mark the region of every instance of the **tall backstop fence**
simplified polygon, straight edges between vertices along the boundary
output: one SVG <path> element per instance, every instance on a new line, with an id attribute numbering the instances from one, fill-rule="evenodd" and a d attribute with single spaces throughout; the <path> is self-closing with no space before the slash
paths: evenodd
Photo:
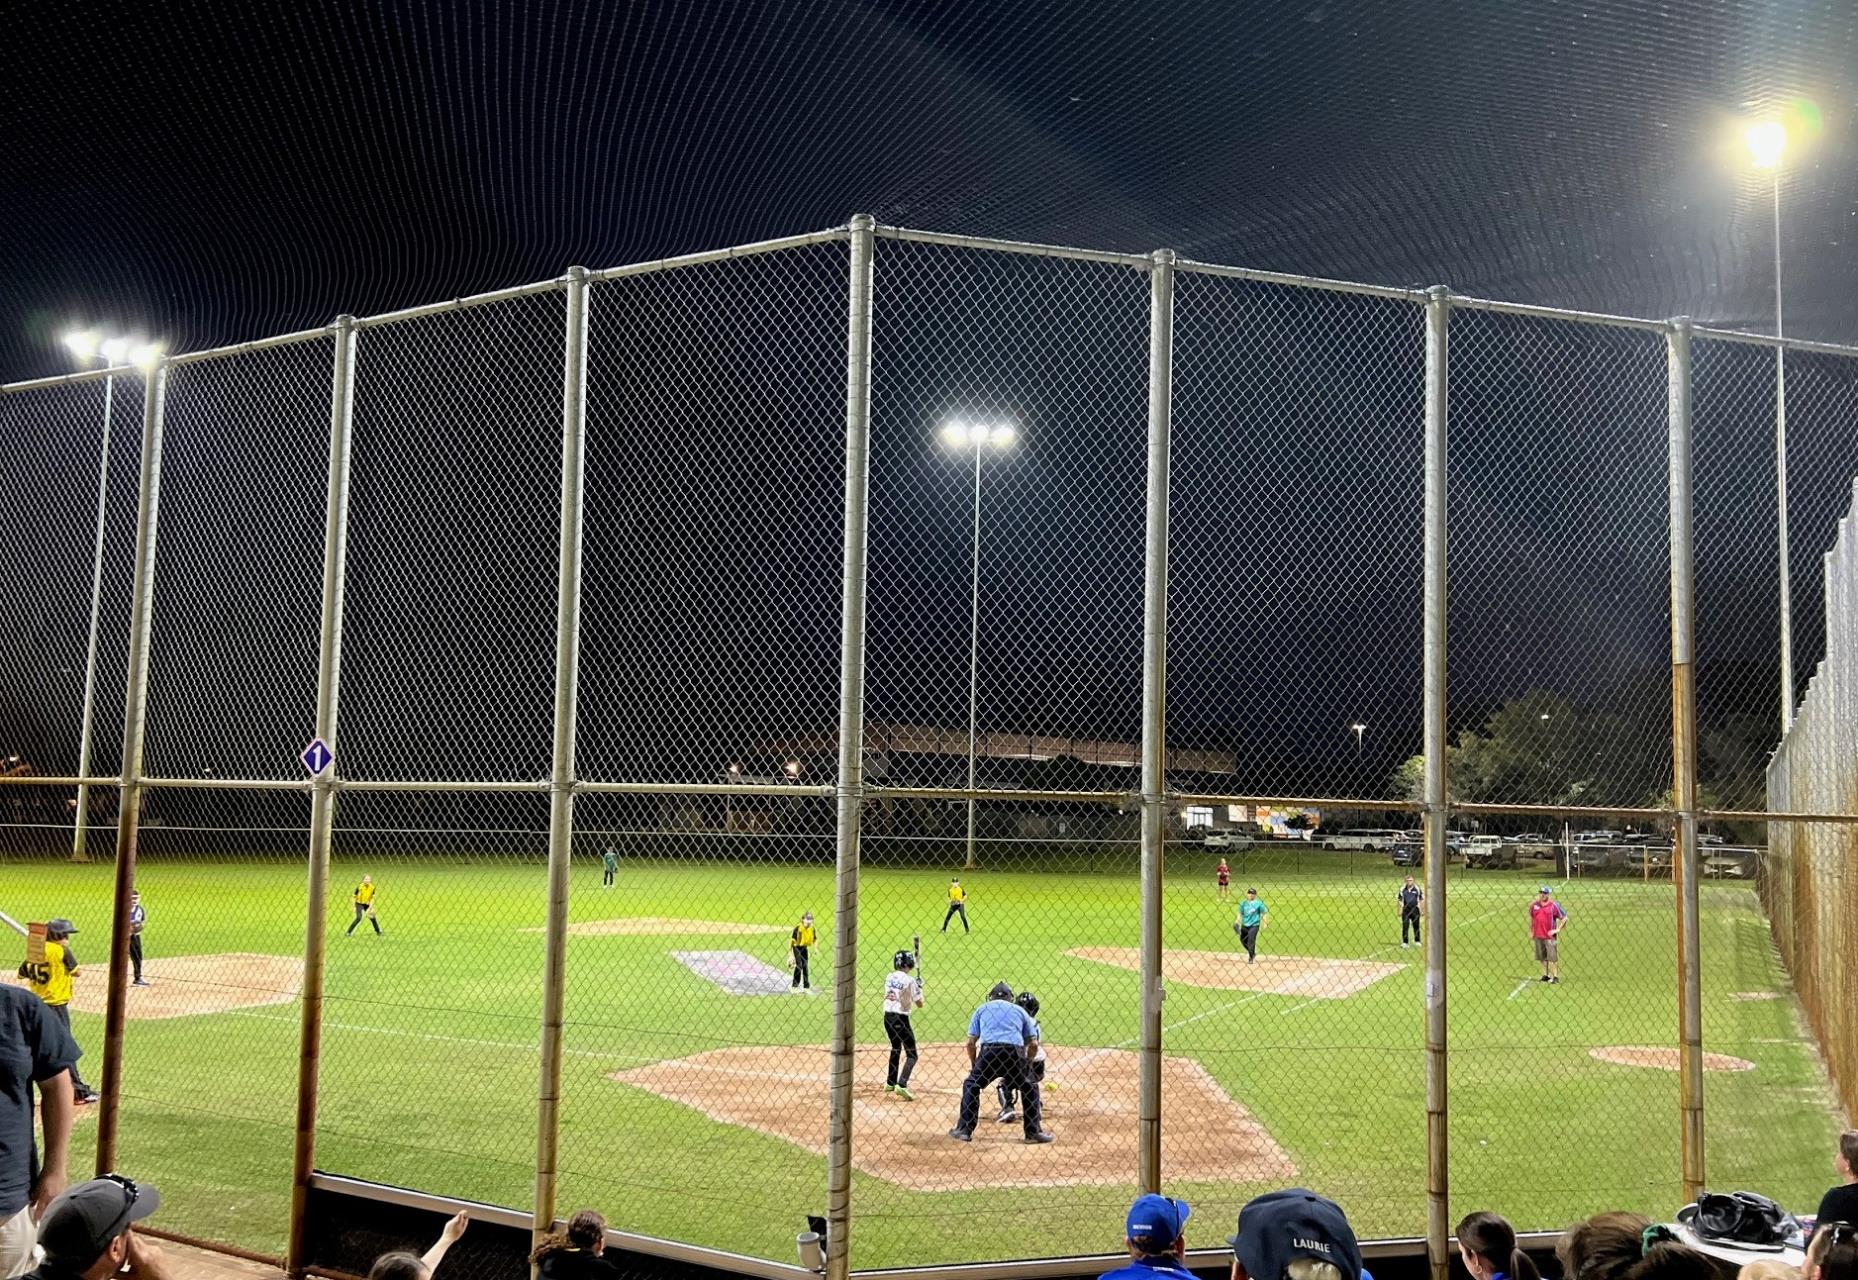
<path id="1" fill-rule="evenodd" d="M 1858 1114 L 1858 1009 L 1851 996 L 1858 978 L 1858 925 L 1851 919 L 1858 900 L 1858 829 L 1850 820 L 1858 814 L 1858 481 L 1854 481 L 1852 509 L 1838 524 L 1837 538 L 1823 561 L 1825 649 L 1791 727 L 1768 766 L 1768 791 L 1776 807 L 1842 815 L 1846 821 L 1827 823 L 1778 822 L 1770 824 L 1763 898 L 1778 943 L 1847 1114 Z"/>
<path id="2" fill-rule="evenodd" d="M 594 272 L 226 348 L 0 387 L 0 759 L 0 909 L 23 922 L 76 921 L 73 1022 L 101 1100 L 78 1130 L 98 1164 L 152 1179 L 182 1231 L 309 1263 L 311 1202 L 335 1180 L 529 1212 L 538 1228 L 593 1202 L 635 1248 L 780 1274 L 809 1218 L 824 1219 L 823 1271 L 1011 1261 L 1100 1251 L 1138 1189 L 1188 1196 L 1205 1222 L 1271 1186 L 1313 1185 L 1345 1203 L 1364 1237 L 1422 1237 L 1441 1277 L 1455 1215 L 1494 1206 L 1534 1230 L 1613 1206 L 1667 1212 L 1709 1184 L 1803 1197 L 1819 1183 L 1809 1152 L 1852 1106 L 1846 921 L 1854 833 L 1850 536 L 1825 560 L 1858 467 L 1858 349 L 1135 254 L 928 234 L 859 220 L 816 234 Z M 982 1020 L 1011 1041 L 1037 1021 L 1037 1062 L 970 1032 L 995 982 L 1034 998 Z M 1802 701 L 1787 674 L 1825 656 Z"/>

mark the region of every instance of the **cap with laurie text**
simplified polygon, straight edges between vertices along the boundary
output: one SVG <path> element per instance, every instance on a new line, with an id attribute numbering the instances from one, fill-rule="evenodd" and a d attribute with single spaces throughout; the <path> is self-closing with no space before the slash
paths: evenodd
<path id="1" fill-rule="evenodd" d="M 49 1205 L 40 1223 L 38 1241 L 47 1262 L 73 1270 L 86 1270 L 100 1258 L 113 1240 L 125 1232 L 131 1224 L 146 1218 L 159 1208 L 160 1198 L 156 1187 L 111 1175 L 91 1180 L 69 1188 Z"/>
<path id="2" fill-rule="evenodd" d="M 1305 1189 L 1294 1188 L 1258 1196 L 1240 1209 L 1237 1234 L 1227 1239 L 1250 1280 L 1283 1280 L 1288 1266 L 1294 1259 L 1305 1258 L 1334 1264 L 1346 1280 L 1354 1280 L 1363 1274 L 1359 1243 L 1340 1206 Z"/>
<path id="3" fill-rule="evenodd" d="M 1128 1213 L 1126 1231 L 1127 1239 L 1146 1252 L 1162 1252 L 1172 1247 L 1182 1236 L 1184 1227 L 1190 1216 L 1190 1206 L 1185 1201 L 1156 1194 L 1145 1194 L 1134 1202 Z"/>

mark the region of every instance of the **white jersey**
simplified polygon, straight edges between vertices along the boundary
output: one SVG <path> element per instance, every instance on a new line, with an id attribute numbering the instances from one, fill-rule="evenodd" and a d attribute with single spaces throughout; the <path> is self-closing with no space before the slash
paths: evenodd
<path id="1" fill-rule="evenodd" d="M 897 970 L 890 973 L 886 980 L 883 1007 L 885 1013 L 900 1013 L 906 1016 L 910 1015 L 917 1001 L 921 999 L 921 986 L 917 979 L 908 972 Z"/>

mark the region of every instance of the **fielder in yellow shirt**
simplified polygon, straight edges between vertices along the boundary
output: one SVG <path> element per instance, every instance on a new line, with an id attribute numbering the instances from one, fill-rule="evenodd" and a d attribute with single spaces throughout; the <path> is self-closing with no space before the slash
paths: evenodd
<path id="1" fill-rule="evenodd" d="M 30 945 L 28 957 L 17 969 L 18 976 L 26 981 L 31 991 L 40 998 L 69 1033 L 71 1028 L 68 1006 L 73 992 L 73 978 L 79 974 L 78 962 L 67 940 L 77 931 L 70 919 L 56 918 L 46 923 L 42 959 L 34 959 Z M 75 1061 L 70 1068 L 75 1099 L 79 1104 L 90 1104 L 98 1101 L 98 1093 L 81 1080 Z"/>
<path id="2" fill-rule="evenodd" d="M 377 936 L 383 932 L 374 909 L 375 888 L 370 875 L 364 875 L 352 894 L 354 917 L 344 936 L 352 935 L 355 929 L 364 918 L 369 919 Z"/>
<path id="3" fill-rule="evenodd" d="M 965 934 L 970 932 L 969 923 L 965 908 L 966 892 L 958 879 L 951 879 L 948 891 L 948 908 L 943 921 L 941 931 L 947 933 L 950 920 L 959 914 Z"/>
<path id="4" fill-rule="evenodd" d="M 810 989 L 809 953 L 817 938 L 812 912 L 803 913 L 800 923 L 792 930 L 790 940 L 793 963 L 792 989 Z"/>

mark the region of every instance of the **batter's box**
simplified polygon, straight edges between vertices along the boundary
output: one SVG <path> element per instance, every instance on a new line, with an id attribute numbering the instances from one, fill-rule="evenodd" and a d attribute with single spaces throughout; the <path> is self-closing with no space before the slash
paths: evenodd
<path id="1" fill-rule="evenodd" d="M 1054 1146 L 1025 1146 L 1021 1124 L 997 1124 L 991 1089 L 985 1091 L 973 1142 L 960 1144 L 946 1135 L 957 1118 L 960 1086 L 968 1070 L 965 1044 L 925 1044 L 911 1085 L 914 1103 L 884 1092 L 888 1045 L 859 1045 L 855 1059 L 853 1164 L 859 1171 L 911 1190 L 935 1192 L 998 1187 L 1124 1185 L 1138 1165 L 1138 1056 L 1129 1050 L 1050 1048 L 1044 1125 L 1058 1137 Z M 827 1046 L 737 1046 L 614 1073 L 610 1078 L 695 1109 L 714 1121 L 746 1127 L 825 1156 L 830 1064 Z M 1163 1057 L 1161 1079 L 1164 1113 L 1189 1119 L 1162 1129 L 1162 1160 L 1171 1180 L 1182 1182 L 1284 1182 L 1297 1176 L 1296 1167 L 1268 1131 L 1191 1059 Z"/>
<path id="2" fill-rule="evenodd" d="M 1166 982 L 1212 989 L 1248 991 L 1312 999 L 1344 999 L 1399 971 L 1404 965 L 1319 957 L 1261 955 L 1250 965 L 1240 953 L 1170 950 L 1164 954 L 1163 975 Z M 1067 950 L 1066 955 L 1139 973 L 1141 955 L 1136 948 L 1086 947 Z"/>
<path id="3" fill-rule="evenodd" d="M 125 1009 L 129 1019 L 166 1019 L 288 1003 L 299 997 L 303 962 L 297 957 L 242 953 L 221 953 L 211 955 L 151 957 L 144 968 L 149 987 L 129 987 Z M 105 1012 L 107 964 L 85 964 L 74 981 L 71 1007 L 80 1012 L 101 1014 Z M 3 979 L 19 986 L 24 983 L 8 970 Z"/>

